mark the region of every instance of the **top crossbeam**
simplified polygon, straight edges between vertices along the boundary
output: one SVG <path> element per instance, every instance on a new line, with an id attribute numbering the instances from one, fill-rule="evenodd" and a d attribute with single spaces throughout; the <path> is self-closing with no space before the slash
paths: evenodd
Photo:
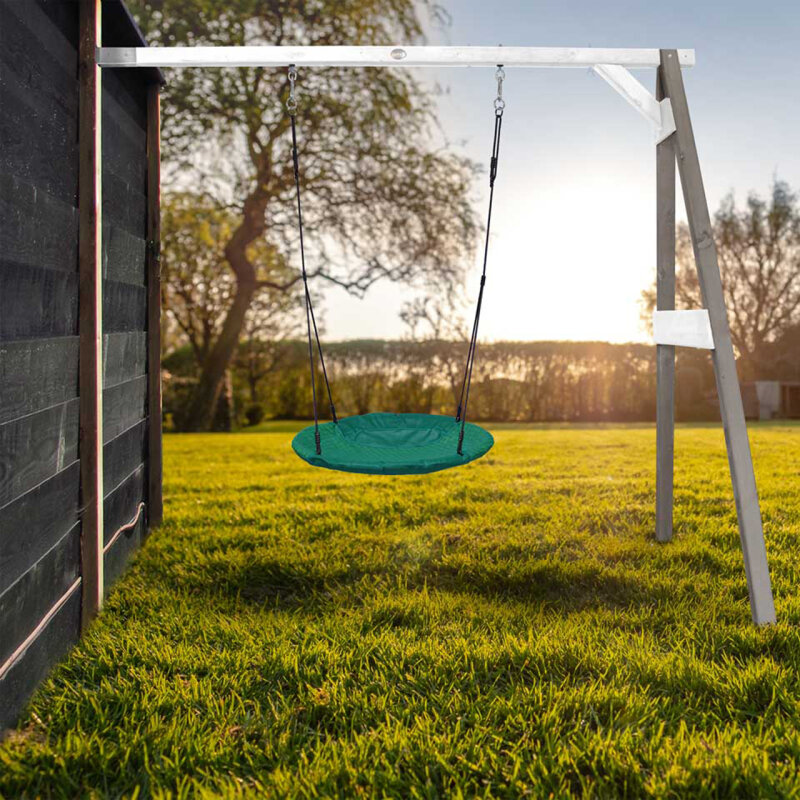
<path id="1" fill-rule="evenodd" d="M 290 65 L 321 67 L 493 67 L 500 64 L 510 67 L 568 68 L 587 68 L 599 65 L 616 65 L 628 68 L 654 68 L 660 66 L 660 50 L 653 48 L 631 49 L 595 48 L 444 46 L 227 46 L 103 48 L 98 48 L 98 64 L 103 67 L 135 67 L 158 68 L 183 67 L 286 67 Z M 680 66 L 689 68 L 695 64 L 694 49 L 677 50 Z"/>

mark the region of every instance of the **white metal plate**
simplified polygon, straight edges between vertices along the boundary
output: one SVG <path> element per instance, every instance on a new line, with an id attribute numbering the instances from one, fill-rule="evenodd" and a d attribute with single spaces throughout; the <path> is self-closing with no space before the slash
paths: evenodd
<path id="1" fill-rule="evenodd" d="M 713 335 L 707 308 L 697 310 L 655 310 L 653 316 L 653 337 L 656 344 L 682 346 L 701 349 L 714 349 Z"/>

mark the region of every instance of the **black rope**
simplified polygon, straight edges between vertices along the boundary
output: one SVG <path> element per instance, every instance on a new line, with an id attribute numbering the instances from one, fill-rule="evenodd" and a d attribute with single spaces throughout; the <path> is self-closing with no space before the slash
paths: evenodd
<path id="1" fill-rule="evenodd" d="M 477 338 L 486 277 L 495 180 L 497 172 L 503 113 L 503 106 L 495 107 L 495 119 L 493 143 L 490 164 L 489 183 L 490 189 L 482 272 L 480 282 L 480 287 L 462 384 L 456 415 L 456 421 L 461 423 L 459 434 L 457 450 L 459 455 L 463 455 L 463 444 L 473 368 L 477 346 Z"/>
<path id="2" fill-rule="evenodd" d="M 312 337 L 312 328 L 316 343 L 329 400 L 333 422 L 338 423 L 321 344 L 309 289 L 305 261 L 302 208 L 301 201 L 296 125 L 296 119 L 294 111 L 290 111 L 293 168 L 296 191 L 302 277 L 304 285 L 307 325 L 308 347 L 314 417 L 316 454 L 321 454 L 321 442 L 319 428 L 319 422 Z"/>

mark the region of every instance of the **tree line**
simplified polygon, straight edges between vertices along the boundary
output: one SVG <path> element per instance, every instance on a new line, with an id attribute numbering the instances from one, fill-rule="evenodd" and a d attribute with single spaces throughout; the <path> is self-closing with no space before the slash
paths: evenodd
<path id="1" fill-rule="evenodd" d="M 471 419 L 514 422 L 644 422 L 655 420 L 655 347 L 644 344 L 613 344 L 602 342 L 498 342 L 480 346 L 473 379 L 470 409 Z M 326 344 L 325 353 L 334 399 L 339 415 L 362 414 L 377 411 L 454 414 L 466 356 L 466 343 L 449 341 L 395 341 L 369 340 Z M 307 419 L 313 416 L 306 342 L 292 339 L 240 355 L 231 372 L 225 403 L 235 425 L 256 424 L 264 419 Z M 707 352 L 686 350 L 678 352 L 676 371 L 676 415 L 681 421 L 718 419 L 713 371 Z M 185 347 L 166 358 L 165 408 L 170 426 L 184 429 L 183 412 L 187 387 L 191 386 L 192 353 Z M 328 398 L 319 392 L 320 417 L 330 418 Z M 216 426 L 224 429 L 231 421 L 221 416 Z"/>

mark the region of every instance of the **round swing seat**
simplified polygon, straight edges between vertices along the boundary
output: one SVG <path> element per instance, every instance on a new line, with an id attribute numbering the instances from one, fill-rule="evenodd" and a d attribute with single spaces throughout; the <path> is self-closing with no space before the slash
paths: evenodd
<path id="1" fill-rule="evenodd" d="M 321 454 L 317 454 L 313 425 L 301 430 L 292 441 L 292 447 L 299 457 L 314 466 L 348 472 L 391 475 L 429 473 L 462 465 L 481 457 L 492 447 L 494 440 L 488 431 L 472 423 L 466 423 L 461 456 L 457 452 L 460 424 L 451 416 L 408 413 L 369 413 L 319 425 Z"/>

